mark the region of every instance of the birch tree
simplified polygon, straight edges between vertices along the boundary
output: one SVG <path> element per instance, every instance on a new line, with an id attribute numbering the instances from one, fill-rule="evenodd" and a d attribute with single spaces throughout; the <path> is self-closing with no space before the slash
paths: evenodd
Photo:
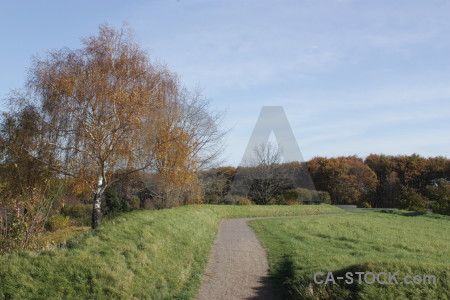
<path id="1" fill-rule="evenodd" d="M 92 229 L 98 228 L 101 212 L 101 197 L 108 185 L 113 184 L 112 175 L 119 169 L 126 169 L 132 172 L 149 168 L 154 161 L 152 147 L 155 139 L 154 130 L 163 116 L 164 104 L 177 90 L 177 81 L 174 75 L 164 67 L 152 63 L 145 52 L 134 42 L 130 33 L 125 27 L 118 31 L 103 24 L 99 29 L 98 35 L 83 39 L 83 48 L 75 50 L 65 49 L 50 52 L 44 59 L 35 58 L 30 73 L 27 85 L 32 92 L 34 101 L 41 113 L 41 122 L 46 129 L 45 139 L 60 160 L 52 164 L 53 169 L 61 174 L 83 179 L 83 183 L 91 187 L 94 195 L 93 200 Z"/>

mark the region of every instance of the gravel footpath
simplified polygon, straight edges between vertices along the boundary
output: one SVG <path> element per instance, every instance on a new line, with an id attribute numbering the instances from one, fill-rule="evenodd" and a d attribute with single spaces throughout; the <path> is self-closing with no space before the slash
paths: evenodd
<path id="1" fill-rule="evenodd" d="M 244 218 L 223 220 L 220 226 L 217 239 L 213 247 L 211 256 L 207 265 L 200 290 L 196 298 L 198 300 L 209 300 L 260 299 L 275 300 L 281 298 L 281 294 L 274 287 L 268 274 L 269 269 L 266 252 L 259 241 L 251 228 L 247 225 L 247 221 L 251 220 L 273 218 L 293 218 L 291 217 L 265 217 L 261 218 Z M 297 216 L 300 217 L 328 216 L 337 214 L 327 214 L 323 215 Z"/>

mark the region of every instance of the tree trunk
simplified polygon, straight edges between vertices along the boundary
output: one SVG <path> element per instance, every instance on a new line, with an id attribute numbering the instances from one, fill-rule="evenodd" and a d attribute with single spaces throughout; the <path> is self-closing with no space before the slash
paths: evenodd
<path id="1" fill-rule="evenodd" d="M 103 176 L 100 176 L 98 180 L 97 186 L 96 190 L 94 194 L 93 205 L 92 217 L 91 228 L 95 230 L 98 226 L 100 221 L 101 215 L 101 198 L 106 187 L 106 185 L 103 179 Z"/>

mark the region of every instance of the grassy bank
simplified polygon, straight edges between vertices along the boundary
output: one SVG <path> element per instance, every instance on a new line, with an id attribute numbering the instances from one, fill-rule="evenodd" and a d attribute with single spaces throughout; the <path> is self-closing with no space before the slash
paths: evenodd
<path id="1" fill-rule="evenodd" d="M 404 212 L 367 212 L 359 214 L 339 216 L 329 216 L 317 218 L 251 220 L 250 225 L 268 250 L 271 273 L 284 288 L 290 297 L 296 299 L 450 299 L 450 217 Z M 315 284 L 313 280 L 314 273 L 319 271 L 326 274 L 331 271 L 335 277 L 345 276 L 346 272 L 399 272 L 398 281 L 403 281 L 405 275 L 436 275 L 438 284 L 424 285 L 404 285 L 356 284 L 346 285 L 343 280 L 336 280 L 337 284 L 321 285 Z M 359 275 L 354 275 L 355 281 Z M 325 279 L 326 275 L 319 278 Z"/>
<path id="2" fill-rule="evenodd" d="M 328 205 L 310 206 L 223 206 L 199 205 L 156 211 L 141 211 L 125 214 L 103 224 L 100 230 L 84 234 L 69 242 L 67 247 L 35 253 L 27 252 L 0 257 L 0 298 L 5 299 L 148 299 L 192 299 L 198 288 L 221 219 L 243 217 L 304 215 L 343 212 L 339 209 Z"/>

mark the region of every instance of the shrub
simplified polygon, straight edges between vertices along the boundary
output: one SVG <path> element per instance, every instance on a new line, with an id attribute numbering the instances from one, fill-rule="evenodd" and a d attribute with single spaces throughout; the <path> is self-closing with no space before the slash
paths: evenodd
<path id="1" fill-rule="evenodd" d="M 318 199 L 319 197 L 319 201 L 320 203 L 331 204 L 331 198 L 329 193 L 325 191 L 318 191 L 317 194 Z"/>
<path id="2" fill-rule="evenodd" d="M 372 208 L 372 206 L 369 202 L 365 201 L 366 202 L 362 202 L 361 205 L 362 208 Z"/>
<path id="3" fill-rule="evenodd" d="M 401 186 L 401 190 L 398 198 L 399 208 L 415 211 L 424 212 L 429 208 L 429 201 L 426 197 L 422 195 L 415 189 L 411 187 L 405 186 Z"/>
<path id="4" fill-rule="evenodd" d="M 292 190 L 287 190 L 283 195 L 284 201 L 286 202 L 290 201 L 289 202 L 295 201 L 298 202 L 299 198 L 299 196 L 296 190 L 294 189 L 290 189 Z"/>
<path id="5" fill-rule="evenodd" d="M 331 199 L 329 193 L 324 191 L 316 191 L 303 188 L 297 188 L 295 189 L 287 190 L 282 196 L 277 198 L 279 203 L 280 204 L 284 204 L 291 205 L 295 204 L 312 203 L 322 203 L 331 204 Z"/>
<path id="6" fill-rule="evenodd" d="M 241 197 L 240 201 L 239 199 L 237 203 L 239 205 L 249 205 L 253 204 L 252 201 L 245 197 Z"/>
<path id="7" fill-rule="evenodd" d="M 87 217 L 85 216 L 90 216 L 92 212 L 92 205 L 90 204 L 83 204 L 79 203 L 81 204 L 69 204 L 62 207 L 61 212 L 64 215 L 69 217 L 73 219 L 79 219 Z"/>
<path id="8" fill-rule="evenodd" d="M 54 215 L 56 216 L 52 216 L 47 223 L 46 226 L 49 231 L 54 231 L 65 228 L 69 226 L 70 226 L 70 219 L 68 216 L 58 215 Z"/>
<path id="9" fill-rule="evenodd" d="M 113 187 L 108 189 L 107 188 L 104 194 L 105 200 L 105 202 L 104 200 L 105 205 L 103 209 L 105 215 L 109 215 L 111 214 L 113 215 L 117 213 L 123 212 L 127 210 L 127 204 L 126 202 Z"/>
<path id="10" fill-rule="evenodd" d="M 133 196 L 128 197 L 126 201 L 127 207 L 127 208 L 130 212 L 132 210 L 136 210 L 140 209 L 140 202 L 141 202 L 139 197 L 135 195 L 131 195 Z"/>
<path id="11" fill-rule="evenodd" d="M 283 200 L 281 202 L 284 204 L 294 204 L 309 203 L 313 201 L 318 201 L 319 203 L 320 199 L 318 195 L 315 191 L 303 188 L 295 188 L 297 189 L 292 189 L 285 192 L 282 196 Z"/>
<path id="12" fill-rule="evenodd" d="M 213 192 L 207 191 L 206 193 L 205 191 L 204 202 L 206 204 L 219 204 L 221 201 L 221 197 L 215 193 Z"/>
<path id="13" fill-rule="evenodd" d="M 431 186 L 427 187 L 427 194 L 429 198 L 432 202 L 431 205 L 434 213 L 444 214 L 446 215 L 450 215 L 450 184 L 444 179 L 440 179 L 436 181 L 437 186 Z"/>
<path id="14" fill-rule="evenodd" d="M 18 215 L 14 212 L 5 212 L 0 215 L 0 254 L 3 254 L 3 252 L 11 252 L 21 248 L 20 245 L 24 240 L 26 240 L 28 225 L 24 216 L 22 215 Z"/>
<path id="15" fill-rule="evenodd" d="M 244 199 L 247 199 L 248 201 L 248 198 L 242 196 L 230 194 L 229 194 L 224 197 L 224 204 L 230 204 L 235 205 L 239 204 L 240 201 L 244 201 Z"/>
<path id="16" fill-rule="evenodd" d="M 34 249 L 36 246 L 36 238 L 41 232 L 45 231 L 45 227 L 48 221 L 48 216 L 53 214 L 54 208 L 54 203 L 60 199 L 46 197 L 40 189 L 35 189 L 30 194 L 19 197 L 12 203 L 5 203 L 6 205 L 0 209 L 0 254 L 6 252 L 14 252 L 20 250 Z"/>
<path id="17" fill-rule="evenodd" d="M 70 218 L 74 225 L 81 226 L 90 226 L 91 222 L 92 210 L 92 204 L 84 204 L 78 203 L 80 204 L 67 204 L 63 207 L 61 209 L 61 214 Z"/>
<path id="18" fill-rule="evenodd" d="M 303 188 L 298 188 L 294 190 L 296 191 L 298 195 L 298 199 L 303 202 L 309 202 L 313 201 L 313 191 Z"/>
<path id="19" fill-rule="evenodd" d="M 277 196 L 274 200 L 268 204 L 288 205 L 295 205 L 302 204 L 299 200 L 297 192 L 293 189 L 289 190 L 288 190 L 281 195 Z"/>
<path id="20" fill-rule="evenodd" d="M 285 200 L 283 204 L 288 205 L 299 205 L 303 203 L 297 200 Z"/>

